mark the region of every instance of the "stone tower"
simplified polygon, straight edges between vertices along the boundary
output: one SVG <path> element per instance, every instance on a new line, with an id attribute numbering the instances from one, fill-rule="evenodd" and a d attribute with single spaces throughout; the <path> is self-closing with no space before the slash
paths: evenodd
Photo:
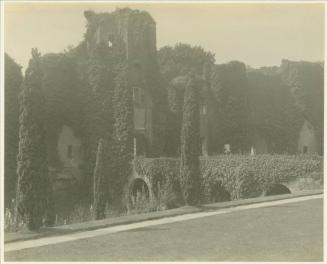
<path id="1" fill-rule="evenodd" d="M 104 46 L 122 61 L 128 65 L 128 81 L 133 92 L 134 110 L 134 126 L 135 130 L 134 147 L 134 154 L 138 155 L 153 156 L 155 147 L 153 145 L 157 135 L 153 128 L 154 119 L 157 119 L 153 113 L 154 101 L 158 95 L 156 91 L 160 88 L 160 75 L 157 63 L 156 34 L 156 25 L 154 20 L 147 12 L 125 8 L 126 9 L 118 9 L 111 13 L 95 13 L 91 11 L 85 11 L 84 15 L 88 22 L 87 27 L 87 31 L 85 35 L 87 51 L 90 53 L 99 46 Z"/>

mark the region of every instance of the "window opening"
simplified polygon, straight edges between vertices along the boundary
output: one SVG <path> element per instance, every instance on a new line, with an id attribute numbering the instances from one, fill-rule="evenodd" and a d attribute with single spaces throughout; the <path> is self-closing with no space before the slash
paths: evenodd
<path id="1" fill-rule="evenodd" d="M 72 158 L 72 145 L 68 145 L 67 150 L 67 158 Z"/>

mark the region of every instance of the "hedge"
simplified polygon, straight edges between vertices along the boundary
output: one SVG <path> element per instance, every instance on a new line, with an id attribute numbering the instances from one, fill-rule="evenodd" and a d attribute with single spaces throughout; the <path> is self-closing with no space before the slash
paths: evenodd
<path id="1" fill-rule="evenodd" d="M 214 202 L 220 200 L 217 196 L 217 188 L 222 188 L 229 193 L 232 200 L 261 196 L 270 185 L 280 183 L 291 182 L 299 178 L 311 178 L 316 181 L 322 181 L 323 177 L 323 157 L 316 155 L 270 155 L 266 154 L 253 156 L 247 155 L 222 155 L 206 157 L 201 157 L 200 161 L 201 181 L 202 194 L 201 201 L 203 203 Z M 172 208 L 182 203 L 179 182 L 179 167 L 180 163 L 179 159 L 173 158 L 156 158 L 152 159 L 139 157 L 134 160 L 134 167 L 136 172 L 141 176 L 148 178 L 155 197 L 159 193 L 158 186 L 165 192 L 172 192 L 165 187 L 172 187 L 175 193 L 176 201 L 170 201 Z"/>

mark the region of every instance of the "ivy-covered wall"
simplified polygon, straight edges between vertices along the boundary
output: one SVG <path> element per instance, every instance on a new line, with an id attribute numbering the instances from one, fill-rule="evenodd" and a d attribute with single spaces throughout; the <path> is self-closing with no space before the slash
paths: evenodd
<path id="1" fill-rule="evenodd" d="M 202 203 L 207 203 L 221 200 L 221 190 L 228 192 L 231 200 L 254 197 L 262 195 L 272 184 L 284 184 L 290 187 L 294 181 L 299 183 L 304 179 L 312 182 L 318 187 L 323 188 L 323 158 L 315 155 L 265 155 L 222 155 L 200 158 L 201 188 L 201 199 Z M 160 192 L 170 192 L 174 190 L 175 201 L 170 204 L 181 204 L 180 174 L 180 160 L 176 158 L 157 158 L 153 159 L 141 158 L 134 159 L 134 168 L 138 175 L 147 178 L 151 184 L 155 196 L 159 194 L 158 186 L 164 189 Z M 302 186 L 298 184 L 295 188 L 300 189 L 310 188 L 307 184 Z"/>
<path id="2" fill-rule="evenodd" d="M 114 89 L 118 85 L 115 81 L 123 68 L 127 71 L 122 81 L 126 82 L 132 95 L 137 89 L 141 92 L 142 102 L 131 101 L 132 106 L 144 109 L 144 116 L 134 115 L 135 120 L 129 125 L 144 123 L 140 131 L 135 131 L 137 138 L 142 134 L 142 140 L 138 140 L 138 149 L 143 149 L 146 156 L 154 157 L 162 155 L 163 151 L 166 122 L 166 96 L 158 66 L 156 54 L 156 32 L 155 23 L 148 13 L 136 10 L 126 9 L 118 9 L 112 13 L 103 13 L 97 14 L 91 11 L 86 11 L 84 15 L 87 21 L 87 28 L 84 38 L 78 46 L 59 54 L 47 54 L 42 57 L 42 64 L 45 74 L 43 82 L 43 89 L 45 93 L 47 110 L 47 122 L 49 165 L 59 171 L 64 169 L 64 165 L 59 161 L 57 148 L 58 138 L 63 126 L 68 126 L 81 142 L 81 156 L 83 160 L 81 167 L 81 173 L 82 191 L 86 197 L 92 197 L 92 176 L 95 164 L 97 146 L 99 139 L 103 138 L 108 146 L 115 145 L 114 127 L 125 126 L 115 115 L 114 103 Z M 106 150 L 106 165 L 115 162 L 111 157 L 113 152 Z M 107 165 L 105 169 L 106 177 L 115 177 L 112 170 L 112 166 Z"/>
<path id="3" fill-rule="evenodd" d="M 250 139 L 252 127 L 250 116 L 248 85 L 247 74 L 245 64 L 237 61 L 233 61 L 226 64 L 215 65 L 212 70 L 210 81 L 211 85 L 211 90 L 214 96 L 214 111 L 213 115 L 212 129 L 214 132 L 214 137 L 212 144 L 214 145 L 215 153 L 222 153 L 224 150 L 224 144 L 230 144 L 232 153 L 243 153 L 248 151 L 250 147 Z"/>
<path id="4" fill-rule="evenodd" d="M 268 153 L 297 153 L 297 143 L 301 127 L 304 121 L 304 118 L 291 95 L 290 91 L 287 86 L 283 81 L 280 74 L 269 75 L 262 71 L 249 71 L 248 74 L 250 111 L 255 135 L 260 137 L 266 141 Z"/>
<path id="5" fill-rule="evenodd" d="M 46 114 L 47 145 L 49 166 L 59 171 L 65 168 L 58 156 L 57 146 L 60 133 L 64 126 L 68 126 L 81 143 L 81 156 L 83 161 L 80 168 L 83 185 L 79 192 L 91 198 L 92 186 L 92 176 L 95 164 L 96 150 L 99 139 L 103 138 L 107 144 L 113 144 L 113 137 L 115 122 L 113 103 L 115 80 L 122 67 L 126 67 L 126 78 L 130 89 L 139 88 L 144 94 L 144 128 L 136 133 L 140 147 L 147 157 L 178 156 L 180 147 L 180 131 L 182 124 L 182 108 L 187 74 L 202 76 L 203 81 L 201 106 L 205 104 L 207 109 L 200 107 L 201 114 L 207 113 L 201 120 L 202 134 L 206 136 L 209 155 L 223 152 L 223 144 L 231 144 L 233 153 L 248 152 L 258 137 L 267 145 L 267 153 L 296 153 L 300 130 L 307 119 L 314 128 L 320 155 L 323 151 L 323 65 L 316 63 L 283 61 L 281 67 L 267 67 L 256 70 L 246 67 L 244 63 L 234 61 L 226 64 L 214 65 L 214 55 L 200 47 L 195 47 L 185 44 L 178 44 L 174 47 L 163 47 L 157 53 L 155 20 L 146 12 L 126 8 L 117 10 L 111 13 L 95 13 L 87 10 L 84 14 L 87 21 L 86 32 L 80 44 L 61 53 L 43 55 L 41 61 L 43 73 L 42 88 L 45 96 Z M 18 126 L 18 109 L 17 96 L 22 77 L 19 66 L 6 55 L 5 60 L 5 94 L 6 98 L 5 131 L 5 170 L 6 198 L 15 192 L 16 178 L 16 162 Z M 133 101 L 133 112 L 138 103 Z M 110 166 L 106 173 L 110 176 Z"/>
<path id="6" fill-rule="evenodd" d="M 295 105 L 304 119 L 311 123 L 314 129 L 317 138 L 318 146 L 318 153 L 322 155 L 323 151 L 324 111 L 324 68 L 323 64 L 317 63 L 313 63 L 302 61 L 296 62 L 287 60 L 283 60 L 279 70 L 284 83 L 287 85 L 295 102 Z M 301 125 L 303 125 L 303 121 Z"/>
<path id="7" fill-rule="evenodd" d="M 306 121 L 313 126 L 313 132 L 317 146 L 313 152 L 321 155 L 323 151 L 323 67 L 320 63 L 302 62 L 296 62 L 283 60 L 280 67 L 263 67 L 259 69 L 254 69 L 241 62 L 235 61 L 228 63 L 215 65 L 209 61 L 205 63 L 198 62 L 202 70 L 192 68 L 189 64 L 196 61 L 187 51 L 192 48 L 179 44 L 178 48 L 165 47 L 160 50 L 159 54 L 161 70 L 168 80 L 174 74 L 166 68 L 174 68 L 198 75 L 202 75 L 205 81 L 203 88 L 207 88 L 207 119 L 209 123 L 206 136 L 209 155 L 223 153 L 225 144 L 230 144 L 232 153 L 249 153 L 252 147 L 260 153 L 294 154 L 299 152 L 299 145 L 304 144 L 300 138 L 302 128 Z M 180 144 L 181 114 L 187 75 L 171 78 L 167 87 L 168 99 L 168 134 L 167 147 L 169 156 L 177 156 Z M 198 49 L 193 46 L 193 51 L 195 54 Z M 205 53 L 201 55 L 205 61 Z"/>

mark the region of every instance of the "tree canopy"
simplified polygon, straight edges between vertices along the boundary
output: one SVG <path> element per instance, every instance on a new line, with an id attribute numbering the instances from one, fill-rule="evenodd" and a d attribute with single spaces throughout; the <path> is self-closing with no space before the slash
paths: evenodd
<path id="1" fill-rule="evenodd" d="M 193 72 L 197 74 L 202 75 L 204 64 L 214 64 L 215 60 L 215 55 L 212 53 L 203 49 L 201 46 L 192 46 L 188 44 L 178 43 L 174 47 L 168 46 L 162 47 L 158 52 L 158 60 L 163 77 L 167 84 L 176 77 L 180 76 L 185 75 L 190 72 Z"/>

